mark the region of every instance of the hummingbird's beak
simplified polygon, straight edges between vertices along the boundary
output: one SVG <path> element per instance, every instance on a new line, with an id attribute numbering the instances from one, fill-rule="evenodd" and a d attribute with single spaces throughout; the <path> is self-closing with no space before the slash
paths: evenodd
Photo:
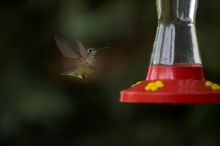
<path id="1" fill-rule="evenodd" d="M 102 47 L 104 48 L 99 48 L 97 51 L 105 49 L 109 49 L 111 47 Z"/>
<path id="2" fill-rule="evenodd" d="M 95 54 L 99 51 L 101 50 L 111 48 L 109 47 L 102 47 L 104 48 L 99 48 L 95 50 L 94 49 L 94 54 Z"/>
<path id="3" fill-rule="evenodd" d="M 98 50 L 97 48 L 96 50 L 94 50 L 92 54 L 96 54 Z"/>
<path id="4" fill-rule="evenodd" d="M 109 49 L 111 47 L 102 47 L 104 48 L 100 48 L 103 49 Z"/>

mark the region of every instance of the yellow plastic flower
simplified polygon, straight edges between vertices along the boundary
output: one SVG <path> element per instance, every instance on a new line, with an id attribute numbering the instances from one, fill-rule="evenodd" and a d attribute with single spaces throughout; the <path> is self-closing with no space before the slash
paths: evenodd
<path id="1" fill-rule="evenodd" d="M 151 90 L 151 87 L 154 86 L 154 82 L 149 82 L 145 88 L 145 90 L 148 90 L 146 91 Z"/>
<path id="2" fill-rule="evenodd" d="M 214 84 L 210 81 L 206 81 L 205 84 L 206 86 L 210 87 Z"/>
<path id="3" fill-rule="evenodd" d="M 163 88 L 164 87 L 164 83 L 161 81 L 157 81 L 154 83 L 158 86 L 156 87 Z"/>
<path id="4" fill-rule="evenodd" d="M 217 84 L 215 82 L 212 86 L 212 89 L 215 90 L 220 90 L 220 86 Z"/>
<path id="5" fill-rule="evenodd" d="M 210 81 L 206 81 L 205 84 L 205 86 L 210 87 L 214 90 L 220 90 L 220 86 L 217 84 Z"/>
<path id="6" fill-rule="evenodd" d="M 157 81 L 153 82 L 149 82 L 145 88 L 146 91 L 156 91 L 161 88 L 163 88 L 165 86 L 163 82 L 161 81 Z"/>
<path id="7" fill-rule="evenodd" d="M 140 81 L 136 83 L 131 86 L 132 87 L 133 87 L 141 83 L 143 81 Z"/>

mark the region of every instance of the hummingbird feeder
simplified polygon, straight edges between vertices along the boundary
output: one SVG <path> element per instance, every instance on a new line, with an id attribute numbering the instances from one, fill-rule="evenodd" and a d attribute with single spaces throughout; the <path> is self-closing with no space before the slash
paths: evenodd
<path id="1" fill-rule="evenodd" d="M 120 102 L 139 103 L 162 103 L 181 104 L 220 103 L 220 86 L 217 84 L 207 80 L 204 75 L 203 66 L 200 57 L 199 49 L 197 41 L 195 22 L 198 0 L 156 0 L 158 17 L 158 25 L 151 60 L 146 79 L 135 84 L 120 93 Z"/>

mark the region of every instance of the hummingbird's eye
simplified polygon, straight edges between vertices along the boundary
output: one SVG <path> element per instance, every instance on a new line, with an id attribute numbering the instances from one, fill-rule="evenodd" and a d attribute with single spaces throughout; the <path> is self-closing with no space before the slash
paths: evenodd
<path id="1" fill-rule="evenodd" d="M 90 53 L 93 51 L 90 49 L 87 51 Z"/>

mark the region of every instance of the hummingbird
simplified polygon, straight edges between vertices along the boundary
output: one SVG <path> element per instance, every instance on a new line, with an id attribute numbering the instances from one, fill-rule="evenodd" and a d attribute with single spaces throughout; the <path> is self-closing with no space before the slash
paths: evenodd
<path id="1" fill-rule="evenodd" d="M 88 48 L 86 49 L 82 42 L 78 40 L 76 42 L 77 47 L 72 47 L 72 45 L 66 40 L 59 36 L 55 36 L 55 41 L 58 48 L 64 57 L 71 58 L 75 66 L 75 68 L 69 71 L 60 74 L 79 78 L 81 79 L 86 78 L 92 74 L 95 70 L 96 61 L 95 60 L 97 49 L 93 48 Z"/>

